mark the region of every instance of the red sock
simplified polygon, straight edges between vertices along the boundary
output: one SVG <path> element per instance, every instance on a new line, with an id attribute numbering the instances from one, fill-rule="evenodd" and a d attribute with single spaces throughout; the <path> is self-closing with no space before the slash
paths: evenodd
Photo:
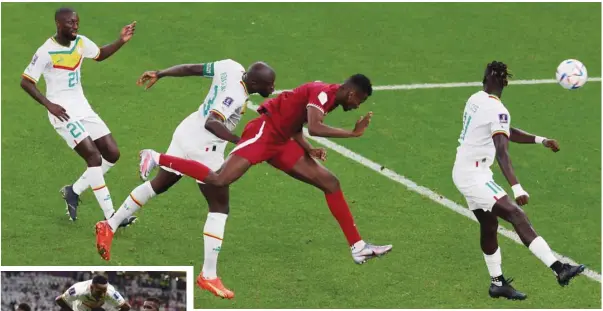
<path id="1" fill-rule="evenodd" d="M 339 190 L 336 192 L 325 195 L 329 208 L 332 214 L 336 219 L 340 225 L 341 228 L 348 241 L 348 244 L 351 246 L 362 239 L 357 229 L 352 215 L 345 199 L 341 190 Z"/>
<path id="2" fill-rule="evenodd" d="M 159 165 L 167 167 L 173 169 L 181 173 L 196 179 L 200 181 L 204 181 L 211 171 L 208 167 L 196 161 L 192 160 L 184 159 L 177 157 L 166 155 L 161 153 L 159 159 Z"/>

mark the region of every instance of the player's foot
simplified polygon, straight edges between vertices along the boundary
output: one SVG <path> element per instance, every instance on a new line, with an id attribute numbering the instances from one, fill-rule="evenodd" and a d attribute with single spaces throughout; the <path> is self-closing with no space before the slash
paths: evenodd
<path id="1" fill-rule="evenodd" d="M 562 286 L 567 286 L 572 278 L 574 278 L 585 270 L 585 266 L 583 265 L 573 266 L 569 264 L 565 263 L 562 270 L 557 276 L 558 283 Z"/>
<path id="2" fill-rule="evenodd" d="M 107 221 L 100 221 L 95 225 L 96 233 L 96 242 L 97 250 L 100 256 L 105 260 L 110 261 L 110 252 L 113 236 L 114 234 L 110 226 Z"/>
<path id="3" fill-rule="evenodd" d="M 130 216 L 123 220 L 119 226 L 119 228 L 125 228 L 135 223 L 137 219 L 137 216 Z M 114 212 L 111 217 L 112 217 L 116 214 Z M 109 220 L 107 219 L 105 218 L 105 220 Z"/>
<path id="4" fill-rule="evenodd" d="M 368 243 L 361 249 L 356 251 L 352 251 L 352 255 L 354 262 L 358 264 L 362 264 L 369 260 L 373 258 L 382 256 L 390 252 L 393 246 L 391 245 L 380 246 L 369 244 Z"/>
<path id="5" fill-rule="evenodd" d="M 143 181 L 147 181 L 150 174 L 153 169 L 154 168 L 159 164 L 154 161 L 153 154 L 156 153 L 154 150 L 148 149 L 143 149 L 145 150 L 141 150 L 139 154 L 140 158 L 140 163 L 139 168 L 140 176 Z"/>
<path id="6" fill-rule="evenodd" d="M 514 280 L 510 278 L 509 280 L 503 279 L 502 286 L 498 286 L 494 284 L 490 284 L 489 293 L 490 297 L 495 298 L 503 297 L 512 300 L 523 300 L 527 298 L 527 295 L 523 293 L 518 291 L 509 284 Z"/>
<path id="7" fill-rule="evenodd" d="M 65 185 L 60 191 L 64 200 L 65 200 L 67 212 L 67 215 L 69 215 L 70 220 L 74 221 L 77 220 L 77 209 L 80 201 L 79 196 L 73 190 L 73 189 L 72 185 Z"/>
<path id="8" fill-rule="evenodd" d="M 223 298 L 230 299 L 234 298 L 234 293 L 226 288 L 222 283 L 221 278 L 205 279 L 200 273 L 197 278 L 197 284 L 201 289 L 206 290 L 214 294 L 215 296 Z"/>

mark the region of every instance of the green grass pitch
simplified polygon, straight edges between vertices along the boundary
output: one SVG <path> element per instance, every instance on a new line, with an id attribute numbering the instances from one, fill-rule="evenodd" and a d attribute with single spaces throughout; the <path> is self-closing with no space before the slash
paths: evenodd
<path id="1" fill-rule="evenodd" d="M 165 150 L 178 123 L 199 106 L 209 86 L 207 79 L 162 79 L 150 92 L 137 87 L 134 82 L 143 71 L 181 64 L 232 58 L 244 64 L 263 59 L 277 69 L 277 89 L 288 89 L 310 80 L 337 82 L 358 71 L 369 75 L 375 85 L 479 81 L 486 63 L 496 59 L 508 63 L 517 80 L 554 78 L 555 68 L 563 59 L 578 58 L 588 67 L 590 77 L 601 77 L 601 4 L 580 4 L 478 4 L 392 3 L 318 4 L 129 3 L 73 4 L 81 16 L 80 32 L 101 45 L 114 41 L 123 25 L 138 20 L 136 37 L 112 58 L 102 63 L 85 60 L 81 78 L 87 98 L 111 129 L 121 150 L 121 161 L 105 176 L 116 208 L 137 184 L 137 152 L 142 148 Z M 579 276 L 568 288 L 560 288 L 551 272 L 524 247 L 501 236 L 504 274 L 516 278 L 515 286 L 530 295 L 523 303 L 488 298 L 488 275 L 479 246 L 479 225 L 336 153 L 331 151 L 326 165 L 339 177 L 361 233 L 370 242 L 395 244 L 392 254 L 363 266 L 353 265 L 343 236 L 329 212 L 321 192 L 294 180 L 264 164 L 256 166 L 231 188 L 231 208 L 218 272 L 237 297 L 229 302 L 195 289 L 196 308 L 601 308 L 601 283 Z M 2 265 L 194 265 L 197 273 L 203 260 L 202 230 L 208 206 L 191 179 L 185 179 L 167 193 L 150 201 L 139 213 L 140 222 L 115 236 L 111 263 L 103 262 L 95 251 L 93 226 L 103 216 L 90 190 L 83 195 L 77 223 L 68 222 L 58 189 L 78 179 L 86 164 L 71 151 L 48 123 L 45 110 L 19 88 L 20 75 L 37 48 L 54 32 L 53 13 L 59 4 L 47 3 L 30 4 L 2 3 Z M 532 199 L 526 210 L 536 230 L 559 252 L 601 272 L 601 83 L 592 81 L 578 91 L 567 91 L 555 84 L 510 86 L 502 97 L 513 116 L 513 126 L 560 140 L 562 151 L 556 155 L 536 146 L 511 146 L 511 156 L 518 175 Z M 476 88 L 465 88 L 377 91 L 358 112 L 329 114 L 327 123 L 350 128 L 359 116 L 372 109 L 375 117 L 364 138 L 334 141 L 405 176 L 461 204 L 466 204 L 451 182 L 451 169 L 465 101 Z M 507 185 L 496 166 L 498 184 Z M 243 123 L 256 116 L 249 111 Z"/>

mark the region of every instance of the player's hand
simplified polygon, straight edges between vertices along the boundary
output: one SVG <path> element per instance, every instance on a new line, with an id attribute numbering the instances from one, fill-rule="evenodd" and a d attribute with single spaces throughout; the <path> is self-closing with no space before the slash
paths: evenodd
<path id="1" fill-rule="evenodd" d="M 324 161 L 326 160 L 327 153 L 326 149 L 322 148 L 314 148 L 310 150 L 309 153 L 311 157 L 319 160 Z"/>
<path id="2" fill-rule="evenodd" d="M 66 112 L 66 109 L 65 109 L 61 106 L 57 104 L 51 103 L 45 105 L 49 112 L 59 119 L 61 121 L 68 121 L 70 117 L 69 116 Z"/>
<path id="3" fill-rule="evenodd" d="M 545 139 L 542 143 L 545 147 L 550 149 L 554 152 L 558 152 L 560 150 L 559 145 L 557 141 L 553 139 Z"/>
<path id="4" fill-rule="evenodd" d="M 515 199 L 517 204 L 520 206 L 524 206 L 524 205 L 528 204 L 529 198 L 529 196 L 527 195 L 523 195 L 521 196 L 520 196 Z"/>
<path id="5" fill-rule="evenodd" d="M 512 188 L 516 203 L 521 206 L 528 204 L 529 198 L 529 194 L 522 188 L 520 184 L 515 184 L 517 185 L 512 186 Z"/>
<path id="6" fill-rule="evenodd" d="M 370 122 L 373 112 L 370 112 L 363 116 L 356 122 L 356 124 L 353 132 L 357 138 L 358 137 L 362 136 L 365 130 L 368 126 Z"/>
<path id="7" fill-rule="evenodd" d="M 139 86 L 143 86 L 146 82 L 146 85 L 145 90 L 150 88 L 157 82 L 159 78 L 158 73 L 157 71 L 148 71 L 143 73 L 139 79 L 137 81 L 137 85 Z"/>
<path id="8" fill-rule="evenodd" d="M 128 42 L 133 36 L 135 31 L 136 21 L 134 21 L 134 22 L 130 24 L 123 27 L 120 33 L 120 39 L 124 42 Z"/>

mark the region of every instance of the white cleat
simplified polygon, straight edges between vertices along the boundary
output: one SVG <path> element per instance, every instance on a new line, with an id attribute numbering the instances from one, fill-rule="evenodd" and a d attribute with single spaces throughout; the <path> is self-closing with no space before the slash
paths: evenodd
<path id="1" fill-rule="evenodd" d="M 153 150 L 149 149 L 145 149 L 141 151 L 140 151 L 139 155 L 140 159 L 140 163 L 139 167 L 140 177 L 143 181 L 147 181 L 150 174 L 153 169 L 159 164 L 155 162 L 153 155 L 157 153 Z"/>
<path id="2" fill-rule="evenodd" d="M 363 248 L 357 251 L 352 251 L 352 255 L 353 259 L 356 264 L 362 264 L 371 259 L 376 257 L 380 257 L 386 254 L 392 250 L 393 246 L 391 245 L 380 246 L 369 244 L 367 243 Z"/>

